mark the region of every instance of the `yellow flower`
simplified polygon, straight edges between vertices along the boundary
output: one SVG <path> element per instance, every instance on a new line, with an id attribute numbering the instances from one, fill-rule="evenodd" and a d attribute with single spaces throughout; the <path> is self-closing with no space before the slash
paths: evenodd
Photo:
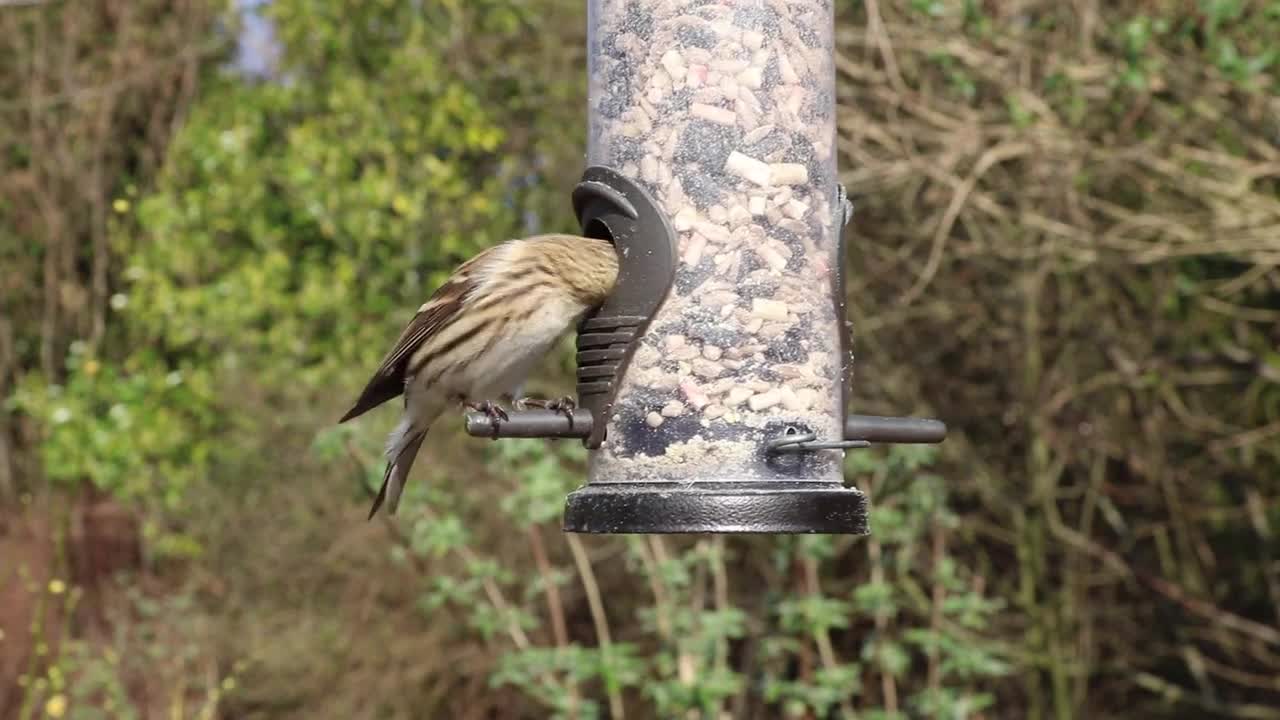
<path id="1" fill-rule="evenodd" d="M 54 718 L 62 718 L 67 709 L 67 700 L 65 695 L 59 694 L 55 694 L 46 701 L 44 708 L 47 715 Z"/>
<path id="2" fill-rule="evenodd" d="M 130 205 L 129 201 L 123 198 L 118 198 L 113 201 L 112 206 L 116 213 L 123 214 L 129 211 Z"/>
<path id="3" fill-rule="evenodd" d="M 66 590 L 66 586 L 65 582 L 59 579 L 53 579 L 49 581 L 48 588 L 49 592 L 54 595 L 60 595 Z"/>
<path id="4" fill-rule="evenodd" d="M 90 376 L 96 375 L 101 366 L 98 361 L 91 359 L 86 361 L 83 367 L 85 373 Z"/>

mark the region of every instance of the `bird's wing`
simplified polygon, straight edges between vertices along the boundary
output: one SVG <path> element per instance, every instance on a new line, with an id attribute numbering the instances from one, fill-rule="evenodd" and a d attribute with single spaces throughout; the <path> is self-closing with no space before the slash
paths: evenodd
<path id="1" fill-rule="evenodd" d="M 462 264 L 445 283 L 436 290 L 428 301 L 424 303 L 402 332 L 371 378 L 355 404 L 341 419 L 339 424 L 362 414 L 401 394 L 404 390 L 406 365 L 418 348 L 460 312 L 467 297 L 477 286 L 476 270 L 492 253 L 495 248 L 489 248 Z"/>

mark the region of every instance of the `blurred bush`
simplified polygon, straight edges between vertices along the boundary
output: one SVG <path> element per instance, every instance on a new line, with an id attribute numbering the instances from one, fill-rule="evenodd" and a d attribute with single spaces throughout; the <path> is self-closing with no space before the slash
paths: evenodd
<path id="1" fill-rule="evenodd" d="M 23 672 L 24 712 L 90 717 L 106 699 L 149 718 L 149 696 L 201 703 L 226 717 L 1279 717 L 1280 553 L 1280 272 L 1280 12 L 1273 3 L 1214 0 L 1128 4 L 900 0 L 837 4 L 841 166 L 858 207 L 851 233 L 850 304 L 860 366 L 854 395 L 863 412 L 937 414 L 954 429 L 944 446 L 851 452 L 848 476 L 875 501 L 870 538 L 593 538 L 556 533 L 563 495 L 582 478 L 583 452 L 573 444 L 463 441 L 455 428 L 435 434 L 396 523 L 361 523 L 369 488 L 380 476 L 381 419 L 331 427 L 405 320 L 454 264 L 515 233 L 573 229 L 566 192 L 581 171 L 584 110 L 582 7 L 570 2 L 272 2 L 265 6 L 284 48 L 275 76 L 249 79 L 222 65 L 235 24 L 222 6 L 101 2 L 0 9 L 2 83 L 0 205 L 0 491 L 17 513 L 46 513 L 56 530 L 83 485 L 104 491 L 142 517 L 149 559 L 107 616 L 118 633 L 154 627 L 143 607 L 193 633 L 153 640 L 151 660 L 100 662 L 110 644 L 82 627 L 55 659 L 38 653 Z M 180 645 L 187 663 L 149 685 L 142 679 Z M 570 383 L 567 352 L 545 368 L 548 390 Z M 22 639 L 52 648 L 39 625 Z"/>

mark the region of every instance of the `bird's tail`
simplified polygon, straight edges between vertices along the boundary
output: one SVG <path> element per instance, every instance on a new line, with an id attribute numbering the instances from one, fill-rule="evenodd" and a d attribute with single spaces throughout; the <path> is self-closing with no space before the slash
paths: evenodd
<path id="1" fill-rule="evenodd" d="M 404 417 L 392 433 L 387 443 L 386 452 L 388 463 L 381 487 L 369 513 L 370 520 L 386 501 L 388 514 L 394 515 L 411 468 L 422 443 L 427 433 L 427 427 L 416 428 L 409 417 Z"/>

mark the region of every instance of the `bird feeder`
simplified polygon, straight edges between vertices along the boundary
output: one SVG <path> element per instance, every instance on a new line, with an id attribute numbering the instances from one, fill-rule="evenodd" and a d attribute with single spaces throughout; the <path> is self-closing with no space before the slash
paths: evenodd
<path id="1" fill-rule="evenodd" d="M 468 433 L 492 437 L 578 437 L 591 451 L 588 483 L 568 497 L 563 527 L 572 532 L 629 533 L 732 532 L 866 534 L 866 496 L 843 483 L 843 452 L 878 442 L 941 442 L 946 427 L 936 420 L 848 415 L 852 363 L 845 314 L 843 229 L 852 208 L 836 178 L 833 12 L 830 0 L 741 0 L 731 3 L 699 3 L 676 0 L 588 0 L 589 166 L 571 198 L 584 234 L 613 241 L 619 255 L 619 280 L 611 297 L 580 324 L 576 411 L 520 410 L 497 422 L 478 412 L 467 416 Z"/>

